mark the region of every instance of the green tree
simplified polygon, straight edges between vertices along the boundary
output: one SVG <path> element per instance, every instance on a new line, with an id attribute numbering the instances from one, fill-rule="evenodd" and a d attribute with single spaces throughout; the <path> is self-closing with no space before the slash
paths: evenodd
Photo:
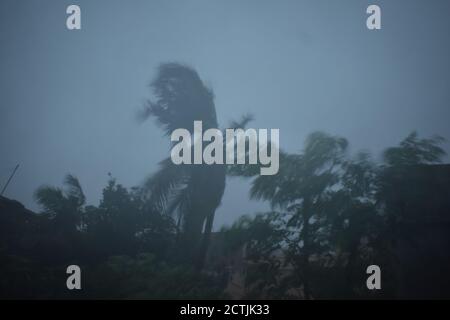
<path id="1" fill-rule="evenodd" d="M 439 145 L 446 141 L 443 137 L 435 135 L 429 138 L 424 138 L 420 139 L 417 132 L 413 130 L 405 139 L 400 142 L 399 146 L 387 148 L 383 154 L 384 161 L 389 166 L 410 165 L 427 164 L 440 163 L 443 157 L 446 153 Z"/>
<path id="2" fill-rule="evenodd" d="M 64 180 L 64 189 L 50 186 L 42 186 L 37 189 L 34 195 L 35 199 L 43 208 L 43 213 L 55 222 L 58 228 L 66 232 L 74 232 L 79 228 L 83 228 L 83 220 L 82 222 L 83 211 L 86 199 L 78 179 L 69 173 Z"/>
<path id="3" fill-rule="evenodd" d="M 102 198 L 98 207 L 92 206 L 86 206 L 84 213 L 85 229 L 92 248 L 96 249 L 96 255 L 104 256 L 122 254 L 132 255 L 138 252 L 150 252 L 157 258 L 162 258 L 166 256 L 171 248 L 175 233 L 175 228 L 173 220 L 170 216 L 164 215 L 160 213 L 147 203 L 143 202 L 141 197 L 142 189 L 138 188 L 132 188 L 129 190 L 117 182 L 115 178 L 110 178 L 102 193 Z"/>
<path id="4" fill-rule="evenodd" d="M 337 268 L 343 267 L 343 274 L 341 285 L 336 287 L 335 294 L 348 298 L 355 297 L 356 292 L 364 285 L 364 274 L 360 272 L 368 263 L 369 258 L 367 254 L 373 246 L 382 227 L 382 220 L 376 206 L 376 196 L 379 171 L 367 153 L 360 153 L 355 157 L 344 161 L 340 178 L 340 186 L 324 204 L 324 210 L 327 214 L 328 222 L 330 227 L 329 231 L 330 251 L 335 253 L 335 263 Z"/>
<path id="5" fill-rule="evenodd" d="M 347 147 L 347 141 L 343 138 L 331 136 L 321 132 L 314 132 L 307 137 L 303 153 L 299 154 L 288 154 L 281 152 L 280 157 L 280 170 L 277 175 L 269 176 L 259 176 L 257 165 L 237 166 L 230 168 L 230 174 L 248 177 L 254 177 L 251 189 L 251 198 L 269 200 L 272 206 L 286 209 L 288 213 L 286 227 L 292 231 L 288 241 L 287 262 L 293 264 L 298 272 L 295 273 L 297 283 L 302 285 L 304 294 L 307 299 L 313 296 L 310 281 L 310 259 L 313 254 L 319 252 L 322 245 L 322 238 L 326 230 L 323 227 L 324 218 L 323 213 L 323 206 L 324 198 L 329 197 L 333 187 L 339 182 L 338 171 L 343 162 L 343 157 Z"/>

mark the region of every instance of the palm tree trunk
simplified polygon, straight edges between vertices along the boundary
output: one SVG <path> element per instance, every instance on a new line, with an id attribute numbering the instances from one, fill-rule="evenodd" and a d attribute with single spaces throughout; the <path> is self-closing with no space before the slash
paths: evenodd
<path id="1" fill-rule="evenodd" d="M 203 269 L 208 250 L 211 238 L 211 235 L 214 218 L 215 213 L 214 211 L 208 215 L 206 219 L 205 228 L 203 233 L 203 237 L 199 252 L 199 255 L 197 260 L 196 267 L 197 271 L 199 272 Z"/>

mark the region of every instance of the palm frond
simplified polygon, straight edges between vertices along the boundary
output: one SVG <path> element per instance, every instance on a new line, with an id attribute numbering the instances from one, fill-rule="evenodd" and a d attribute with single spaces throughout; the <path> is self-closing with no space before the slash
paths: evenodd
<path id="1" fill-rule="evenodd" d="M 170 135 L 175 129 L 184 128 L 192 132 L 194 121 L 198 120 L 202 121 L 204 128 L 218 127 L 214 102 L 214 95 L 211 89 L 207 88 L 202 81 L 196 71 L 189 67 L 178 63 L 166 63 L 160 65 L 157 76 L 150 85 L 155 97 L 155 101 L 148 101 L 144 108 L 139 115 L 140 119 L 144 120 L 151 116 L 155 117 L 157 124 L 163 128 L 165 135 Z"/>
<path id="2" fill-rule="evenodd" d="M 70 174 L 68 174 L 65 178 L 64 183 L 67 189 L 66 188 L 66 193 L 69 199 L 70 200 L 74 202 L 76 206 L 80 207 L 84 205 L 86 200 L 86 199 L 79 181 L 74 175 Z"/>
<path id="3" fill-rule="evenodd" d="M 228 127 L 230 129 L 245 129 L 248 124 L 249 123 L 254 120 L 254 116 L 252 114 L 248 113 L 246 114 L 245 114 L 237 121 L 235 120 L 231 121 Z"/>
<path id="4" fill-rule="evenodd" d="M 37 202 L 44 210 L 47 214 L 54 215 L 61 211 L 64 206 L 65 198 L 62 189 L 50 186 L 41 186 L 34 192 L 34 197 Z"/>
<path id="5" fill-rule="evenodd" d="M 383 154 L 383 158 L 386 163 L 390 165 L 408 165 L 425 164 L 440 163 L 446 154 L 445 150 L 439 146 L 446 140 L 442 137 L 438 136 L 433 136 L 430 138 L 424 138 L 420 139 L 417 132 L 413 130 L 405 139 L 401 141 L 399 145 L 395 147 L 391 147 L 386 149 Z"/>
<path id="6" fill-rule="evenodd" d="M 186 170 L 185 166 L 173 164 L 170 158 L 167 158 L 160 162 L 160 169 L 145 182 L 143 187 L 148 195 L 148 200 L 156 206 L 159 210 L 163 210 L 165 211 L 169 202 L 171 193 L 182 185 L 186 178 Z"/>

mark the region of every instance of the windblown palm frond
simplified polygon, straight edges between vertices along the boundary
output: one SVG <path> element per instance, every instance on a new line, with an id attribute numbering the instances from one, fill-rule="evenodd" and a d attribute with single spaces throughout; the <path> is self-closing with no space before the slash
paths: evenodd
<path id="1" fill-rule="evenodd" d="M 65 198 L 63 192 L 60 188 L 49 186 L 41 186 L 35 191 L 34 196 L 35 200 L 43 207 L 45 213 L 53 216 L 62 211 L 64 207 Z"/>
<path id="2" fill-rule="evenodd" d="M 254 116 L 251 114 L 245 114 L 237 121 L 235 120 L 231 121 L 228 127 L 230 129 L 245 129 L 248 124 L 249 123 L 254 120 Z"/>
<path id="3" fill-rule="evenodd" d="M 334 183 L 333 167 L 339 163 L 347 147 L 347 141 L 343 138 L 331 136 L 321 132 L 314 132 L 307 137 L 304 149 L 302 154 L 288 154 L 284 152 L 280 152 L 280 169 L 277 175 L 269 176 L 260 176 L 260 165 L 250 165 L 230 166 L 229 171 L 229 175 L 248 177 L 254 177 L 250 192 L 250 196 L 255 199 L 264 200 L 269 200 L 273 207 L 286 205 L 307 195 L 314 194 L 330 185 Z"/>
<path id="4" fill-rule="evenodd" d="M 149 202 L 153 203 L 158 210 L 166 211 L 170 198 L 173 192 L 182 187 L 188 178 L 189 173 L 184 166 L 174 164 L 169 157 L 160 162 L 160 169 L 148 179 L 144 184 L 144 188 L 147 193 Z"/>
<path id="5" fill-rule="evenodd" d="M 165 135 L 169 135 L 176 129 L 183 128 L 193 132 L 193 123 L 198 120 L 202 121 L 204 128 L 217 128 L 217 121 L 214 103 L 214 95 L 211 89 L 207 88 L 203 83 L 196 71 L 189 67 L 176 63 L 166 63 L 159 67 L 158 74 L 154 81 L 150 85 L 156 98 L 156 101 L 148 101 L 140 116 L 144 120 L 151 116 L 155 117 L 158 124 L 163 128 Z"/>
<path id="6" fill-rule="evenodd" d="M 435 136 L 428 138 L 419 139 L 417 131 L 414 131 L 401 141 L 399 147 L 393 147 L 386 149 L 383 155 L 384 160 L 387 164 L 392 166 L 397 165 L 408 165 L 425 164 L 440 163 L 446 154 L 445 150 L 438 146 L 446 140 L 440 136 Z"/>
<path id="7" fill-rule="evenodd" d="M 69 174 L 65 177 L 64 182 L 65 189 L 58 188 L 50 186 L 42 186 L 37 189 L 34 196 L 39 205 L 43 207 L 45 213 L 57 222 L 64 226 L 68 230 L 75 230 L 77 227 L 80 221 L 86 199 L 78 179 L 74 176 Z"/>
<path id="8" fill-rule="evenodd" d="M 74 176 L 70 174 L 68 174 L 65 178 L 64 183 L 66 187 L 66 195 L 69 200 L 74 202 L 74 204 L 78 207 L 80 207 L 84 205 L 86 201 L 86 199 L 81 186 L 78 179 Z"/>

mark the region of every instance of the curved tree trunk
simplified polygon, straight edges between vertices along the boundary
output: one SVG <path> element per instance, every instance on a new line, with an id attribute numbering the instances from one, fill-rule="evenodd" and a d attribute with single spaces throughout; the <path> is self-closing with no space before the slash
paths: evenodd
<path id="1" fill-rule="evenodd" d="M 196 269 L 197 271 L 201 271 L 203 269 L 207 255 L 211 239 L 211 235 L 214 218 L 215 212 L 215 210 L 207 216 L 204 229 L 203 236 L 200 246 L 199 253 L 196 263 Z"/>

